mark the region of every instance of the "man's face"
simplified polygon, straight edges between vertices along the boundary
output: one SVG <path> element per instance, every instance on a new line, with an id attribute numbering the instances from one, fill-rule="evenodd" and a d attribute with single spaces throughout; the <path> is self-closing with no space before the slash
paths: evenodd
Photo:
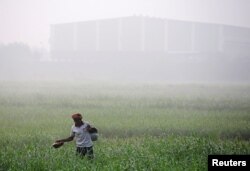
<path id="1" fill-rule="evenodd" d="M 73 119 L 76 126 L 81 126 L 82 124 L 82 120 L 80 119 Z"/>

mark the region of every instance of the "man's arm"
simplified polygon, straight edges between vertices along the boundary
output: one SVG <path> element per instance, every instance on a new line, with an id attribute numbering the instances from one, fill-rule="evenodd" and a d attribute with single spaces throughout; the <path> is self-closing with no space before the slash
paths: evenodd
<path id="1" fill-rule="evenodd" d="M 90 131 L 92 127 L 90 127 L 92 126 L 88 124 L 87 127 L 87 131 Z"/>
<path id="2" fill-rule="evenodd" d="M 73 140 L 74 138 L 74 136 L 70 136 L 70 137 L 64 139 L 56 140 L 56 142 L 69 142 Z"/>

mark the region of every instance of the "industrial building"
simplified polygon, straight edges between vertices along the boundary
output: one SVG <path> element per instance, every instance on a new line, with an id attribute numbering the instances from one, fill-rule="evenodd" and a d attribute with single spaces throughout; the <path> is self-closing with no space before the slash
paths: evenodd
<path id="1" fill-rule="evenodd" d="M 83 54 L 86 52 L 150 52 L 173 53 L 191 53 L 195 54 L 200 53 L 211 53 L 244 54 L 250 54 L 250 28 L 245 28 L 216 24 L 192 22 L 154 18 L 139 16 L 131 16 L 131 17 L 97 20 L 71 23 L 55 24 L 51 26 L 50 48 L 52 53 L 57 57 L 57 54 L 67 53 Z"/>
<path id="2" fill-rule="evenodd" d="M 193 81 L 206 80 L 222 81 L 233 80 L 250 80 L 250 28 L 239 27 L 220 24 L 193 22 L 141 16 L 130 16 L 118 18 L 56 24 L 51 25 L 50 42 L 50 52 L 52 60 L 80 63 L 83 69 L 80 71 L 86 75 L 95 73 L 97 76 L 106 75 L 127 78 L 141 79 L 175 80 L 189 80 Z"/>

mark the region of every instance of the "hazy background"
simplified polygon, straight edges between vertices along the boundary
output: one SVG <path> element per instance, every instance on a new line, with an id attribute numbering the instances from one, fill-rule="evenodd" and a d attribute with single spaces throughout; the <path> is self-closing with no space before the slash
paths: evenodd
<path id="1" fill-rule="evenodd" d="M 163 17 L 171 19 L 177 19 L 193 21 L 198 21 L 216 23 L 250 27 L 250 11 L 250 0 L 104 0 L 25 0 L 0 0 L 0 20 L 1 24 L 0 31 L 0 43 L 24 42 L 33 47 L 41 47 L 48 48 L 49 30 L 50 24 L 97 19 L 136 15 L 141 15 L 159 17 Z"/>
<path id="2" fill-rule="evenodd" d="M 82 64 L 78 63 L 71 64 L 63 63 L 41 62 L 50 59 L 50 48 L 49 44 L 50 38 L 50 27 L 52 24 L 90 20 L 121 17 L 126 16 L 139 15 L 153 17 L 160 17 L 170 19 L 193 21 L 222 24 L 245 27 L 250 28 L 250 1 L 248 0 L 104 0 L 11 0 L 0 0 L 0 21 L 1 25 L 0 30 L 0 79 L 4 80 L 9 79 L 45 79 L 50 76 L 54 75 L 54 78 L 63 79 L 66 74 L 69 78 L 76 73 L 83 72 Z M 249 77 L 247 68 L 249 65 L 249 60 L 246 62 L 244 61 L 236 65 L 237 71 L 224 72 L 222 78 L 234 76 L 234 82 L 238 76 L 244 75 L 239 81 L 247 82 Z M 104 79 L 108 78 L 112 80 L 108 75 L 117 71 L 108 66 L 103 69 L 109 68 L 108 72 L 103 72 L 101 68 L 98 72 L 89 65 L 88 75 L 78 76 L 74 78 L 81 79 Z M 148 78 L 147 72 L 143 72 L 144 68 L 140 69 L 140 65 L 135 65 L 135 71 L 139 71 L 144 75 L 140 78 Z M 134 81 L 138 78 L 133 76 L 133 71 L 127 73 L 133 77 L 126 77 Z M 182 72 L 178 75 L 171 75 L 172 81 L 174 76 L 183 77 Z M 216 73 L 207 73 L 209 79 L 210 78 Z M 150 78 L 155 78 L 154 74 L 150 73 Z M 217 77 L 216 81 L 226 81 Z M 125 74 L 116 76 L 122 78 Z M 222 71 L 224 66 L 219 66 Z M 185 81 L 189 82 L 187 76 Z M 123 70 L 127 70 L 126 65 Z M 238 68 L 243 68 L 243 72 Z M 100 73 L 106 73 L 101 76 Z M 229 64 L 234 68 L 233 64 Z"/>

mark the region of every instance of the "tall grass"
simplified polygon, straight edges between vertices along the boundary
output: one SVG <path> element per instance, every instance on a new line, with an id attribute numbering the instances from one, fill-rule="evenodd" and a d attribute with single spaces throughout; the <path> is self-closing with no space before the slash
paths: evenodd
<path id="1" fill-rule="evenodd" d="M 0 82 L 0 133 L 1 137 L 0 144 L 0 170 L 206 170 L 207 154 L 250 154 L 249 140 L 250 133 L 250 86 L 246 85 L 146 85 L 122 85 L 54 82 Z M 99 141 L 95 143 L 95 161 L 81 160 L 74 155 L 75 143 L 69 143 L 57 150 L 50 148 L 54 140 L 68 136 L 72 122 L 70 114 L 75 112 L 83 113 L 84 119 L 95 125 L 99 129 L 100 135 Z"/>

